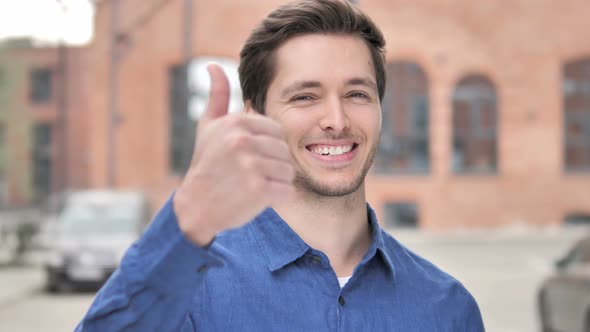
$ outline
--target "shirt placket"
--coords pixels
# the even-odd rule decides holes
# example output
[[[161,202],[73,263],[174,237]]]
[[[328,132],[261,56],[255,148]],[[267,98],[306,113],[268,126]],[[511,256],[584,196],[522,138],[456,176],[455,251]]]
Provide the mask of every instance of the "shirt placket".
[[[333,320],[330,325],[332,331],[342,331],[342,311],[346,303],[343,293],[343,289],[340,288],[336,274],[330,265],[327,257],[322,253],[312,249],[310,252],[308,261],[310,266],[311,272],[318,283],[317,287],[319,287],[321,292],[327,296],[329,296],[330,310],[333,314]]]

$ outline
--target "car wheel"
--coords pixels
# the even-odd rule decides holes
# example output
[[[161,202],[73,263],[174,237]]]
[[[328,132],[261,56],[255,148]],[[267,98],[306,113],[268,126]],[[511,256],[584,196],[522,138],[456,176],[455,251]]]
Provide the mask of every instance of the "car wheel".
[[[45,290],[50,293],[57,293],[58,289],[57,285],[59,281],[59,277],[56,273],[49,269],[46,269],[46,273]]]
[[[544,332],[552,332],[552,330],[549,324],[548,320],[549,314],[546,301],[546,294],[544,289],[542,289],[538,294],[538,311],[541,327],[541,331]]]
[[[56,284],[52,283],[48,281],[46,284],[46,291],[50,293],[56,293],[58,292],[58,288],[57,288]]]
[[[72,289],[72,285],[66,280],[62,277],[56,276],[58,275],[54,275],[52,276],[48,276],[46,283],[46,290],[50,293],[55,293],[53,294],[62,293],[66,293],[71,291]]]
[[[57,292],[60,293],[68,293],[72,292],[74,288],[73,287],[72,283],[71,283],[64,279],[61,279],[59,283],[57,283]]]

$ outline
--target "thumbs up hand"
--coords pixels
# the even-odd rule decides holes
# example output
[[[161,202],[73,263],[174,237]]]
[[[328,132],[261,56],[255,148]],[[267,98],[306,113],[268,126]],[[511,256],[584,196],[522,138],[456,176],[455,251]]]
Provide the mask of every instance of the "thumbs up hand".
[[[211,79],[211,87],[207,109],[198,124],[195,148],[190,166],[173,199],[174,208],[180,228],[187,237],[197,245],[204,246],[211,242],[215,234],[226,229],[240,226],[248,222],[268,206],[290,196],[294,191],[292,182],[296,173],[290,161],[290,154],[279,124],[265,116],[257,114],[228,114],[228,108],[230,92],[228,79],[219,65],[210,65],[208,69]]]

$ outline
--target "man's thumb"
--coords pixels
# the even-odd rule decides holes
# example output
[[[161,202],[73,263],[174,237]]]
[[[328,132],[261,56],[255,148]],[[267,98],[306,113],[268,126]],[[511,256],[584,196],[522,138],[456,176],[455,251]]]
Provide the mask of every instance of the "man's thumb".
[[[230,94],[230,88],[228,79],[222,68],[216,64],[209,64],[207,67],[211,80],[211,89],[210,89],[207,107],[201,119],[202,120],[207,120],[221,117],[227,114],[228,110]]]

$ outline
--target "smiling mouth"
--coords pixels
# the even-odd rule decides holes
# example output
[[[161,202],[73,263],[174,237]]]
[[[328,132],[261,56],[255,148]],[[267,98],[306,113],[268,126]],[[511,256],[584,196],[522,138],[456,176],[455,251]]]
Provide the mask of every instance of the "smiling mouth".
[[[306,146],[306,149],[314,154],[322,156],[338,156],[343,155],[350,152],[354,150],[358,147],[358,143],[350,143],[352,144],[340,145],[331,145],[313,144]]]

